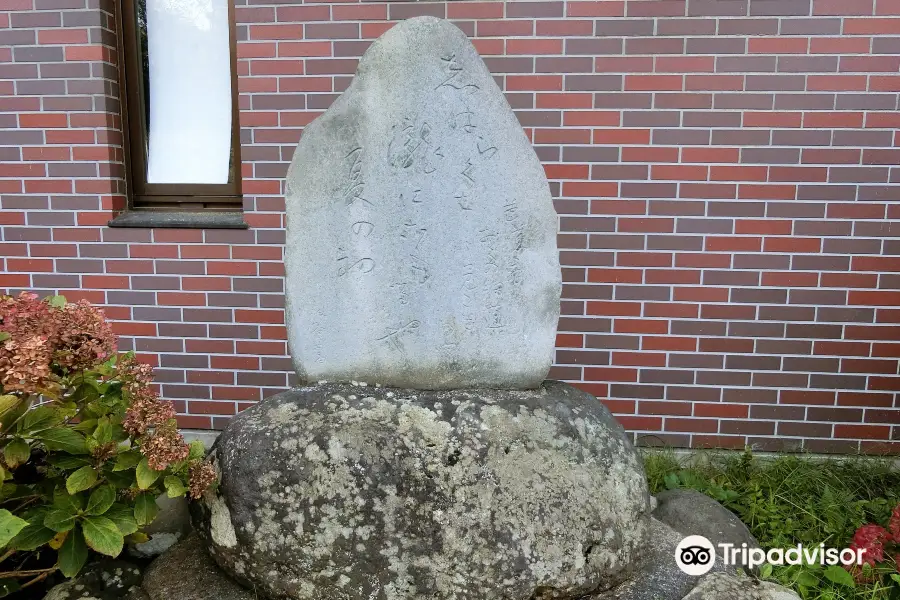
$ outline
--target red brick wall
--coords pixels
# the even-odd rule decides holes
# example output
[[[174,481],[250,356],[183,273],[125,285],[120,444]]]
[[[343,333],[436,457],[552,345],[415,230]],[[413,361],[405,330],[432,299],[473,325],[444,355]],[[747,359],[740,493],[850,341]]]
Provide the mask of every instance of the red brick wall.
[[[251,230],[128,230],[103,227],[123,189],[111,0],[4,0],[0,5],[0,207],[0,287],[54,291],[104,304],[117,325],[122,344],[157,364],[162,392],[178,403],[185,427],[221,427],[232,413],[290,384],[282,310],[283,176],[303,126],[322,112],[347,85],[365,47],[396,20],[424,14],[451,18],[472,38],[505,91],[546,166],[561,223],[560,245],[566,283],[554,377],[575,382],[596,394],[646,443],[823,451],[899,451],[898,360],[900,356],[900,192],[898,92],[900,88],[900,0],[627,0],[526,2],[302,3],[295,0],[237,0],[245,213]]]

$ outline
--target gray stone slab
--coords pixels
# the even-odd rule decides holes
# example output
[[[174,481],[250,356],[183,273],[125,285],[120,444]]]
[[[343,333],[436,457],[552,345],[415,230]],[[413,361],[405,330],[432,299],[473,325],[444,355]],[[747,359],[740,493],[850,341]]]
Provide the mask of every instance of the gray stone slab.
[[[556,240],[557,218],[543,169],[512,110],[473,46],[459,29],[445,20],[423,17],[403,21],[374,42],[360,62],[354,81],[325,114],[306,127],[287,175],[286,314],[290,347],[296,370],[303,381],[358,381],[418,389],[491,388],[534,388],[546,377],[552,360],[561,286]]]

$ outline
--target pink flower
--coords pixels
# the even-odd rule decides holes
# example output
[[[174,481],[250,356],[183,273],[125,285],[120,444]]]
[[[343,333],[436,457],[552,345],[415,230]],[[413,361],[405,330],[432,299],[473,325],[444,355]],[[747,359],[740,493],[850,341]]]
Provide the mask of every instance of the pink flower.
[[[884,544],[889,538],[888,531],[876,524],[869,524],[859,527],[853,537],[850,548],[854,550],[861,549],[865,550],[862,559],[863,563],[874,566],[877,562],[881,562],[884,558]]]
[[[896,543],[900,544],[900,503],[893,510],[890,518],[888,527],[890,534],[891,540]]]

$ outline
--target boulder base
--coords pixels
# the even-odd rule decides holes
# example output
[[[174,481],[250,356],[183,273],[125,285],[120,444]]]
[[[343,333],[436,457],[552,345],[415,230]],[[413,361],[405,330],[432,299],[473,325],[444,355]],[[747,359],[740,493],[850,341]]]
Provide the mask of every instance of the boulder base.
[[[608,410],[595,397],[559,382],[545,382],[539,389],[526,391],[494,390],[418,391],[336,384],[302,387],[270,398],[236,416],[214,446],[213,454],[222,484],[194,507],[195,523],[217,563],[239,581],[273,599],[332,600],[508,600],[571,599],[616,586],[627,578],[644,544],[649,521],[649,496],[640,458]]]

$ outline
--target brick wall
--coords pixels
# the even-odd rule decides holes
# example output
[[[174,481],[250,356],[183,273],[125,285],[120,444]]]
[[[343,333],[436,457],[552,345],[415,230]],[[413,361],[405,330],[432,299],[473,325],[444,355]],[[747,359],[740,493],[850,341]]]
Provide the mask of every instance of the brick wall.
[[[560,218],[565,287],[554,375],[596,393],[644,443],[846,452],[900,450],[900,308],[900,192],[898,92],[900,88],[900,0],[627,0],[525,2],[303,3],[296,0],[236,0],[247,231],[110,229],[104,226],[123,189],[111,0],[5,0],[0,6],[0,236],[0,288],[54,291],[104,304],[122,343],[156,364],[163,395],[176,401],[185,427],[220,428],[234,412],[291,383],[283,322],[283,176],[303,126],[322,112],[347,85],[365,47],[396,20],[424,14],[451,18],[472,38],[519,116],[546,168]]]

